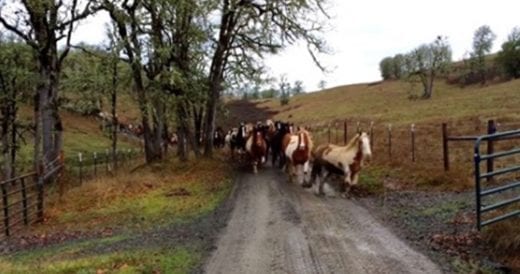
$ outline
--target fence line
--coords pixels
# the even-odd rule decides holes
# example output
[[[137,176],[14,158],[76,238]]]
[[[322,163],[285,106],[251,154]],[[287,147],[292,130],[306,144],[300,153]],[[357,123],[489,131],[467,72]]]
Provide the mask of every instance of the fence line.
[[[409,142],[408,144],[410,153],[408,159],[415,164],[418,160],[417,150],[421,148],[420,140],[418,141],[421,131],[436,131],[439,126],[429,125],[419,125],[412,123],[408,128],[404,127],[397,128],[392,126],[392,124],[387,124],[384,128],[385,134],[381,135],[386,140],[379,144],[385,144],[385,150],[390,160],[394,155],[394,148],[396,144],[394,138],[403,134],[409,134]],[[343,144],[348,143],[349,125],[349,120],[344,119],[342,129],[339,125],[338,119],[328,124],[323,124],[313,125],[309,127],[314,133],[318,140],[325,134],[325,139],[327,143],[332,143],[332,134],[335,134],[335,143],[339,145],[339,132],[343,130]],[[449,143],[454,142],[462,142],[475,141],[478,135],[483,133],[478,133],[475,135],[457,135],[453,134],[448,131],[448,123],[441,123],[441,131],[442,159],[444,171],[450,171],[450,158]],[[374,121],[366,122],[355,121],[356,132],[360,131],[363,125],[368,125],[368,130],[372,148],[374,148],[376,141]],[[497,128],[514,125],[520,125],[520,123],[507,122],[505,123],[498,123],[494,120],[487,120],[487,129],[485,133],[490,134],[497,132]],[[458,125],[452,129],[458,132],[468,129],[478,130],[483,123],[478,122],[476,128],[474,125],[460,126]],[[494,142],[500,140],[487,140],[488,149],[488,153],[494,152]],[[487,167],[489,171],[494,171],[494,163],[493,159],[487,159]],[[507,140],[520,139],[518,136],[514,136],[500,139],[501,140]],[[351,125],[354,122],[350,120]]]
[[[104,157],[98,157],[102,153],[94,152],[90,158],[86,153],[78,153],[77,160],[70,159],[66,162],[62,153],[54,160],[48,163],[41,164],[36,172],[32,172],[7,180],[0,182],[0,188],[2,199],[0,206],[0,212],[3,216],[0,220],[0,226],[1,230],[0,239],[11,236],[15,232],[26,226],[42,221],[44,214],[44,196],[45,185],[51,177],[55,177],[59,178],[61,173],[66,167],[70,167],[73,175],[75,169],[77,170],[80,184],[89,176],[88,168],[92,170],[95,178],[99,175],[98,166],[106,165],[107,172],[114,170],[118,167],[117,162],[122,165],[141,158],[136,156],[141,155],[137,150],[131,149],[122,151],[118,150],[114,159],[107,149]],[[62,191],[60,183],[60,193]]]

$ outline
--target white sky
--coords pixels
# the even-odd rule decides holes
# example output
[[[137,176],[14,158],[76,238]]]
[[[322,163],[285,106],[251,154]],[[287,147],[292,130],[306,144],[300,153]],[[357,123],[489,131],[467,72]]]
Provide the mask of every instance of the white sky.
[[[379,61],[385,57],[407,52],[420,44],[433,41],[437,35],[447,36],[452,47],[454,60],[460,60],[466,51],[471,51],[473,33],[479,26],[487,24],[497,36],[492,52],[498,51],[513,27],[520,26],[520,0],[489,1],[481,0],[438,0],[434,1],[406,0],[360,0],[356,1],[340,0],[329,0],[332,8],[328,11],[332,17],[328,32],[323,34],[334,54],[320,58],[324,64],[334,70],[328,74],[323,74],[313,63],[304,46],[295,46],[288,48],[279,55],[267,58],[266,63],[271,70],[273,76],[278,77],[283,74],[287,75],[289,81],[302,80],[307,91],[316,90],[319,80],[325,80],[328,87],[339,85],[380,80]],[[104,25],[108,20],[108,16],[104,14],[89,19],[80,26],[74,35],[73,42],[84,41],[90,43],[98,43],[104,39]]]

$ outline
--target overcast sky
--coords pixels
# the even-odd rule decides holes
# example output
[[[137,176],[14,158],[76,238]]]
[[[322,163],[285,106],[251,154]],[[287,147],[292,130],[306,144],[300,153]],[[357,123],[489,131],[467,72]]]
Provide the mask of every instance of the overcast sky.
[[[453,51],[453,59],[460,60],[465,52],[471,50],[473,33],[479,26],[487,24],[497,36],[493,49],[496,53],[514,26],[520,26],[520,0],[485,1],[481,0],[438,0],[434,1],[404,0],[365,0],[361,1],[329,0],[331,8],[329,12],[331,16],[329,31],[323,34],[329,46],[333,50],[333,54],[321,58],[322,62],[333,71],[325,75],[314,65],[304,46],[293,46],[276,56],[265,60],[273,76],[278,77],[283,74],[287,75],[289,81],[302,80],[307,91],[316,90],[319,80],[325,80],[328,87],[347,84],[381,80],[378,64],[382,58],[409,51],[420,44],[433,41],[437,35],[447,36]],[[104,25],[108,20],[107,15],[100,15],[89,19],[78,28],[73,40],[97,43],[104,39]]]

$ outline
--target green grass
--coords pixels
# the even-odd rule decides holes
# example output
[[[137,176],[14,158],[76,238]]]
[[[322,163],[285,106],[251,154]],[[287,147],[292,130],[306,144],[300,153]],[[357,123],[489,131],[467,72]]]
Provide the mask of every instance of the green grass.
[[[82,152],[85,158],[93,157],[93,152],[103,153],[111,147],[111,140],[101,131],[99,122],[93,118],[81,116],[77,114],[62,111],[61,116],[64,124],[63,147],[66,161],[76,161],[78,157],[78,153]],[[27,170],[32,169],[33,149],[33,140],[27,140],[27,144],[22,144],[18,153],[17,168]],[[118,139],[118,150],[138,149],[139,147],[135,143],[131,143],[121,139]],[[22,108],[21,119],[29,119],[27,108]]]
[[[104,238],[70,241],[37,249],[19,252],[8,256],[0,257],[0,273],[186,273],[199,263],[206,249],[196,242],[178,246],[171,242],[147,243],[137,246],[127,245],[126,241],[166,226],[188,222],[199,216],[202,216],[216,209],[229,194],[232,184],[230,167],[218,160],[202,160],[195,162],[181,162],[171,159],[164,162],[144,167],[131,174],[122,172],[119,177],[109,177],[89,182],[66,193],[61,200],[51,197],[46,207],[46,222],[42,225],[32,227],[28,233],[36,237],[66,231],[71,232],[78,231],[99,232],[109,228],[114,235]],[[100,254],[95,250],[105,250]]]
[[[199,259],[200,255],[191,248],[183,247],[177,247],[172,249],[158,248],[118,252],[110,252],[105,254],[69,256],[61,257],[63,254],[59,253],[53,254],[49,253],[45,253],[41,256],[37,256],[28,253],[22,254],[16,254],[6,259],[0,257],[0,268],[3,273],[113,273],[187,273],[196,263]],[[82,247],[74,246],[78,254]]]

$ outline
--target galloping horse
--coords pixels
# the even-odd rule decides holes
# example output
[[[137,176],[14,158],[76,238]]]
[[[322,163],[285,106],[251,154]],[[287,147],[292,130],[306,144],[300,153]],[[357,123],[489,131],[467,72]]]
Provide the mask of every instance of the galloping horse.
[[[339,146],[331,144],[326,144],[318,146],[312,154],[313,158],[312,179],[317,185],[316,194],[323,194],[323,185],[328,176],[332,173],[342,175],[344,176],[344,190],[347,195],[352,186],[357,184],[359,174],[364,164],[365,160],[369,160],[372,155],[370,145],[370,139],[368,134],[364,132],[361,132],[351,139],[346,146]]]
[[[283,141],[284,137],[288,134],[293,134],[293,127],[291,124],[278,121],[276,121],[275,124],[276,131],[270,142],[272,159],[272,166],[274,167],[276,163],[276,160],[279,160],[279,167],[283,167],[285,163],[285,154],[283,150]]]
[[[252,133],[247,140],[246,145],[246,151],[248,152],[253,168],[253,172],[256,174],[258,171],[258,166],[264,163],[266,159],[267,153],[267,147],[264,135],[262,129],[259,127],[255,127],[252,131]]]
[[[214,147],[219,148],[220,148],[224,147],[225,143],[225,139],[224,132],[221,127],[217,127],[214,133],[213,139],[213,143]]]
[[[294,134],[286,134],[283,139],[283,149],[286,159],[285,168],[289,175],[289,178],[292,183],[294,177],[296,177],[299,184],[303,186],[307,178],[306,178],[309,173],[309,162],[311,158],[311,154],[313,147],[313,143],[310,135],[305,129],[301,129]]]

